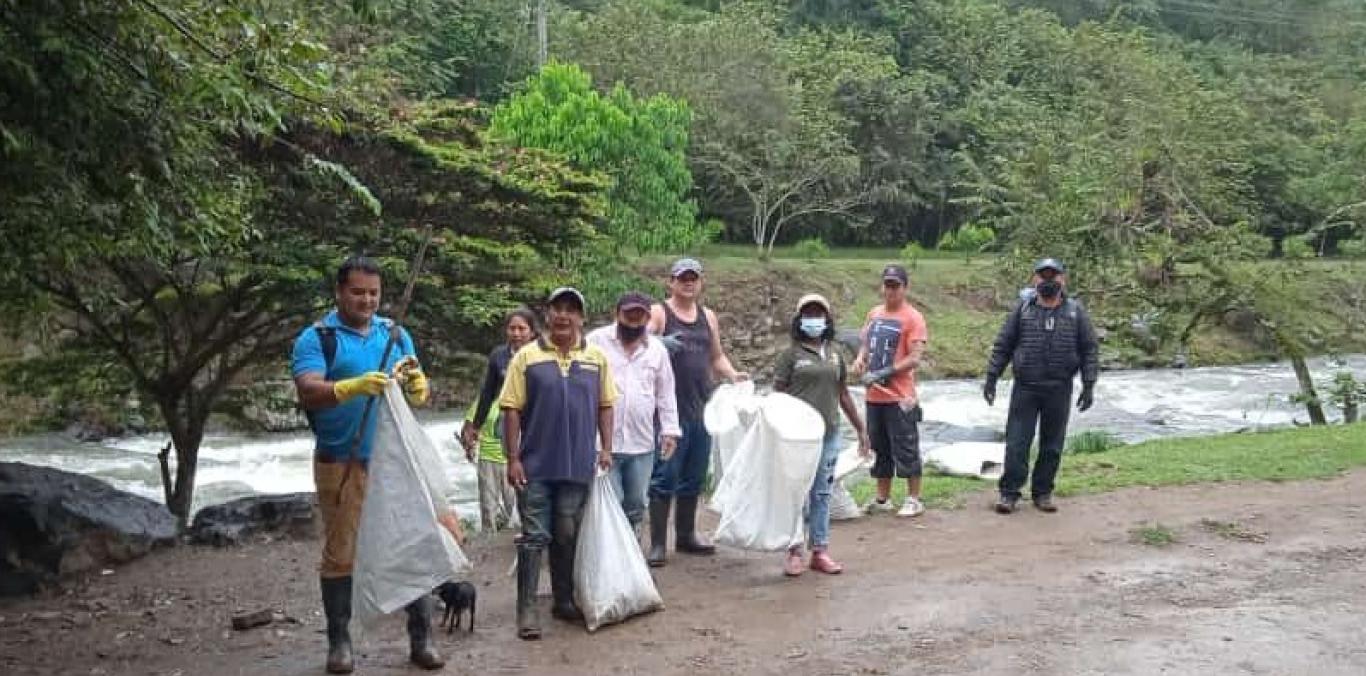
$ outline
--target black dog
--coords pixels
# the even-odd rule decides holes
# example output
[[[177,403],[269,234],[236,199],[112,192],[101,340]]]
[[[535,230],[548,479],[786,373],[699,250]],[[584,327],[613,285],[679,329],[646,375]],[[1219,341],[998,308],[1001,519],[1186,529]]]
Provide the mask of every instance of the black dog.
[[[448,633],[453,633],[454,629],[460,625],[460,612],[468,610],[469,616],[469,631],[473,633],[475,616],[477,591],[474,585],[468,582],[446,582],[437,587],[435,593],[442,601],[445,607],[445,613],[441,624],[447,627]]]

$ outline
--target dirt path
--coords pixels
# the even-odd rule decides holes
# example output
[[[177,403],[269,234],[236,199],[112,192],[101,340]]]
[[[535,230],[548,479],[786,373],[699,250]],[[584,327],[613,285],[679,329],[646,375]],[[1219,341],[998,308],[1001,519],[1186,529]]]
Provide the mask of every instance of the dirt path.
[[[799,674],[1366,674],[1366,506],[1366,471],[1331,480],[1126,491],[1065,501],[1062,514],[1046,516],[1028,509],[1008,518],[987,513],[985,493],[966,510],[931,513],[913,523],[887,516],[835,525],[834,548],[849,570],[839,577],[781,578],[776,556],[725,551],[714,559],[676,558],[657,576],[668,610],[593,634],[547,619],[545,640],[526,644],[513,637],[509,546],[505,540],[474,551],[481,602],[476,634],[438,635],[452,673],[623,674],[770,673]],[[93,580],[69,596],[0,605],[0,674],[320,674],[324,642],[316,598],[315,543],[280,543],[219,551],[189,548],[168,552]],[[401,620],[393,619],[364,640],[360,674],[409,674]],[[230,613],[272,605],[294,619],[245,632],[228,630]],[[1155,522],[1175,532],[1177,543],[1162,548],[1135,542],[1131,531]]]

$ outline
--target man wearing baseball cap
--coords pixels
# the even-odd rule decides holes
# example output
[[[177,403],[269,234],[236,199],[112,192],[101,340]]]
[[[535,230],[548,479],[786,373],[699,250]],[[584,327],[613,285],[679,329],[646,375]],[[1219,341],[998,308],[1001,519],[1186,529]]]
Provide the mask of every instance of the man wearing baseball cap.
[[[619,394],[614,410],[612,477],[621,497],[623,510],[633,528],[638,530],[644,518],[647,494],[654,465],[654,452],[657,444],[663,459],[671,458],[681,433],[678,420],[674,377],[667,350],[657,337],[649,336],[646,331],[653,300],[643,293],[632,291],[622,295],[617,302],[615,323],[591,331],[586,340],[606,354]],[[656,439],[656,419],[660,425]]]
[[[866,420],[875,462],[869,473],[877,483],[876,498],[866,506],[870,513],[889,512],[896,508],[889,502],[894,476],[906,479],[907,495],[897,516],[917,517],[925,511],[921,501],[922,465],[919,446],[918,423],[922,417],[917,395],[915,372],[920,363],[928,337],[927,325],[922,315],[907,300],[908,275],[904,267],[898,264],[884,266],[881,277],[882,303],[869,311],[863,328],[861,347],[852,368],[866,387]]]
[[[1080,412],[1088,410],[1093,402],[1093,392],[1098,373],[1098,340],[1087,312],[1079,302],[1065,295],[1067,276],[1064,264],[1053,258],[1045,258],[1035,264],[1032,282],[1034,294],[1022,294],[1022,300],[1004,321],[989,359],[983,395],[989,406],[995,403],[997,381],[1008,364],[1013,367],[1014,377],[1007,422],[1005,470],[999,482],[1000,497],[994,509],[1003,515],[1014,512],[1026,479],[1030,473],[1030,451],[1037,425],[1039,433],[1039,452],[1030,484],[1032,501],[1039,510],[1050,513],[1058,510],[1051,497],[1065,439],[1074,377],[1080,371],[1083,388],[1076,405]]]
[[[561,287],[549,294],[546,335],[519,351],[511,360],[499,402],[503,412],[509,482],[517,490],[523,530],[517,545],[517,631],[522,639],[539,639],[541,632],[535,603],[542,550],[549,548],[554,617],[568,621],[582,621],[582,614],[574,602],[573,570],[579,525],[596,466],[606,470],[612,465],[613,437],[613,406],[617,396],[607,357],[596,347],[586,344],[582,332],[585,309],[584,295],[572,287]]]
[[[675,382],[675,392],[682,435],[672,456],[665,459],[662,450],[656,460],[651,482],[649,507],[651,542],[646,558],[652,566],[664,566],[666,555],[667,522],[671,508],[676,500],[675,529],[675,548],[681,552],[702,555],[713,555],[715,547],[697,534],[695,526],[697,506],[709,469],[711,441],[703,422],[703,408],[712,391],[714,376],[733,381],[746,379],[748,375],[735,369],[723,349],[716,314],[700,302],[703,285],[703,266],[693,258],[681,258],[673,263],[668,282],[669,298],[652,306],[648,332],[658,336],[669,351]]]

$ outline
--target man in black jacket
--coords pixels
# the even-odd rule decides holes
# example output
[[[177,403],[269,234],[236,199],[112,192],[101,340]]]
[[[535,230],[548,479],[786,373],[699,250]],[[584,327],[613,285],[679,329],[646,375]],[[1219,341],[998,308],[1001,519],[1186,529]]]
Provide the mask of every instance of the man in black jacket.
[[[1078,411],[1086,411],[1093,404],[1093,392],[1098,373],[1098,341],[1089,317],[1082,305],[1064,294],[1067,278],[1064,264],[1048,257],[1035,265],[1033,280],[1034,294],[1027,294],[1006,319],[995,342],[988,365],[983,394],[989,406],[995,402],[997,380],[1008,364],[1013,364],[1014,379],[1007,422],[1005,470],[999,482],[1000,497],[994,509],[1003,515],[1014,512],[1029,471],[1029,458],[1036,425],[1039,429],[1039,453],[1031,481],[1031,497],[1036,507],[1045,513],[1058,511],[1051,497],[1065,439],[1074,377],[1080,370],[1083,389],[1077,401]]]

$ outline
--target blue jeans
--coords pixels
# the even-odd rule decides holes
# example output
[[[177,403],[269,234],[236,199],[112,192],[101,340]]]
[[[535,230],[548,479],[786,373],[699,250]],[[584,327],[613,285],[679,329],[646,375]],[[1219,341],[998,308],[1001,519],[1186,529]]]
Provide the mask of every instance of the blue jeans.
[[[823,441],[818,468],[809,493],[806,508],[806,519],[809,545],[812,551],[823,551],[828,548],[830,527],[830,499],[833,487],[835,466],[841,450],[842,442],[838,429],[827,433]]]
[[[522,544],[534,549],[544,549],[552,543],[573,551],[587,498],[589,484],[567,481],[530,481],[518,494],[519,507],[522,519]]]
[[[639,526],[644,518],[646,500],[654,464],[654,453],[626,454],[614,453],[610,476],[621,498],[623,511],[633,528]]]
[[[711,440],[701,419],[692,421],[682,421],[680,425],[682,433],[673,456],[667,460],[662,459],[657,448],[649,496],[653,499],[668,499],[674,497],[697,497],[701,494],[709,468],[711,449]]]

